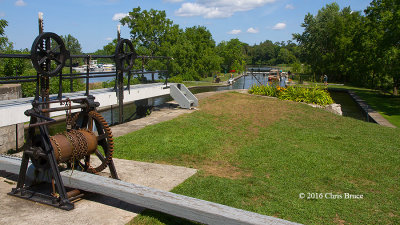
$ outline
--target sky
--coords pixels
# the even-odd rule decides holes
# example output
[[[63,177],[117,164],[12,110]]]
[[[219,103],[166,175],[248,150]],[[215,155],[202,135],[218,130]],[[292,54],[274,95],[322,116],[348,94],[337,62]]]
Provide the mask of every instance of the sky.
[[[0,18],[8,21],[5,33],[9,40],[14,43],[14,49],[30,48],[38,33],[38,13],[42,11],[44,20],[44,31],[64,35],[70,34],[78,39],[82,47],[83,52],[88,53],[96,51],[117,37],[117,27],[119,19],[138,6],[144,9],[164,10],[168,18],[183,28],[195,26],[205,26],[211,33],[217,44],[223,41],[228,41],[233,38],[237,38],[241,41],[253,45],[268,40],[275,42],[291,40],[293,33],[303,33],[301,25],[304,20],[304,16],[308,13],[316,15],[322,7],[333,2],[337,2],[341,8],[350,6],[353,11],[363,11],[370,4],[371,0],[255,0],[0,0]],[[121,27],[121,37],[130,38],[128,27]]]

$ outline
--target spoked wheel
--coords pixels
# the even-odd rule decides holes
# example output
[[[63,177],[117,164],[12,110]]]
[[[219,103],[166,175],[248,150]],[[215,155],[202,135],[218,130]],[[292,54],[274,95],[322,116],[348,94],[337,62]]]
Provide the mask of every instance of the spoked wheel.
[[[90,156],[86,156],[83,162],[79,162],[82,167],[86,171],[92,173],[97,173],[103,171],[106,167],[112,163],[112,157],[114,149],[114,145],[113,138],[111,130],[108,125],[104,118],[98,113],[94,111],[90,111],[89,113],[85,113],[81,112],[74,115],[71,122],[73,129],[85,129],[95,134],[97,138],[98,146],[94,154],[99,158],[100,162],[98,163],[90,160]]]
[[[135,50],[131,41],[127,39],[121,39],[117,44],[115,54],[115,59],[117,70],[119,70],[125,72],[129,71],[132,67],[135,59],[137,55],[136,54]]]
[[[41,34],[37,37],[33,43],[31,50],[31,60],[33,65],[37,72],[43,75],[48,76],[52,76],[57,74],[61,71],[65,64],[66,59],[69,58],[69,52],[67,51],[63,41],[56,33],[46,32]]]

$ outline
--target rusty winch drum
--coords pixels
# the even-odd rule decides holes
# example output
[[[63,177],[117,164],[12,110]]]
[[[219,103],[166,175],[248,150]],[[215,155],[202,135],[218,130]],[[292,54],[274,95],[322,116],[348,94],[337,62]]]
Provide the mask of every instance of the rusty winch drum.
[[[54,150],[54,155],[58,163],[74,162],[92,154],[96,151],[98,144],[97,140],[97,136],[91,131],[86,129],[81,129],[77,130],[72,130],[61,133],[50,137],[50,142]],[[44,154],[43,148],[35,148],[35,151],[39,154],[31,160],[35,167],[40,168],[45,168],[49,167],[47,159]]]
[[[78,130],[72,130],[59,134],[50,137],[51,144],[54,150],[55,157],[58,163],[78,160],[83,158],[95,152],[98,144],[96,135],[92,132],[88,130],[84,129]]]

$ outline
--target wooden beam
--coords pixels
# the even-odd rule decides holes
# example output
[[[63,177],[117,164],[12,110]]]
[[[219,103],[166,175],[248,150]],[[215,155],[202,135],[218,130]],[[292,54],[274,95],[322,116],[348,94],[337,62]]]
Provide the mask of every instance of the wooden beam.
[[[1,156],[0,154],[0,170],[8,172],[8,173],[19,174],[20,167],[22,159],[20,158],[8,156]],[[30,166],[30,161],[29,164]]]
[[[66,171],[60,172],[65,186],[112,197],[128,203],[133,204],[179,217],[207,224],[291,224],[298,224],[292,222],[272,217],[238,209],[215,203],[185,196],[169,192],[159,190],[122,181],[83,172],[66,170]],[[19,169],[20,159],[16,158],[0,157],[0,170],[5,170],[11,173],[18,173]]]

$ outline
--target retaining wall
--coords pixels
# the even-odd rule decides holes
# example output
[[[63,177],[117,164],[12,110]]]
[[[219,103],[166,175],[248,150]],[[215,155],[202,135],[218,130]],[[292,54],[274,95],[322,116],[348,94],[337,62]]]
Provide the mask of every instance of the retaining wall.
[[[365,115],[367,116],[369,122],[371,121],[380,125],[393,128],[397,128],[387,120],[375,110],[369,106],[366,102],[356,95],[354,91],[350,90],[332,88],[328,88],[333,91],[343,92],[347,92],[351,97],[357,104]]]
[[[18,144],[18,148],[22,147],[24,143],[24,123],[20,123],[16,124],[0,127],[0,153],[4,153],[11,149],[15,149]],[[8,84],[6,85],[0,85],[0,101],[5,100],[17,99],[22,97],[21,84]],[[13,116],[13,112],[11,110],[8,115],[10,118]]]

